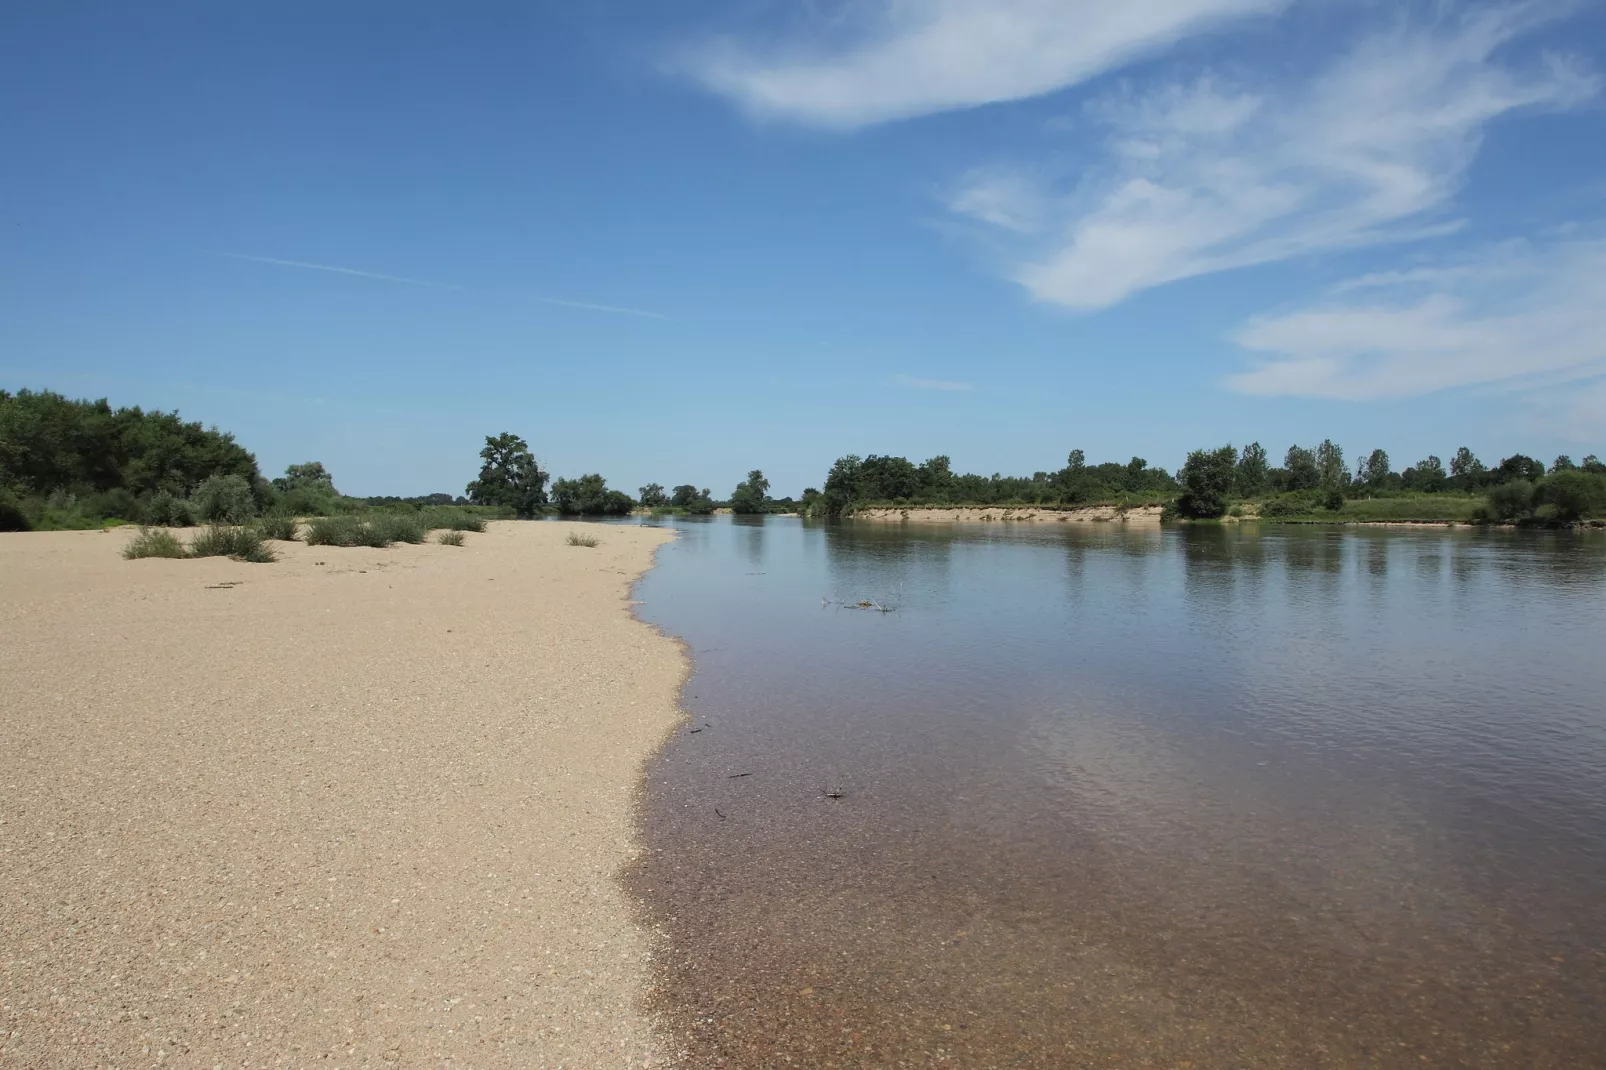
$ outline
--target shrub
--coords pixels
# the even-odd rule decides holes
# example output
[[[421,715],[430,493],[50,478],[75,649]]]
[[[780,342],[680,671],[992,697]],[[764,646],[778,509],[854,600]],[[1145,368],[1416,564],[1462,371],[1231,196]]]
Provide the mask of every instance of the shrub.
[[[165,527],[185,527],[193,525],[195,521],[193,510],[188,502],[166,491],[159,491],[148,497],[143,509],[143,519],[147,524]]]
[[[1532,483],[1522,479],[1516,479],[1489,488],[1486,498],[1488,514],[1496,520],[1507,521],[1531,514],[1535,505],[1535,489]]]
[[[486,528],[485,517],[456,509],[436,507],[422,510],[419,515],[420,520],[428,530],[445,529],[457,531],[484,532]]]
[[[32,525],[21,504],[11,492],[0,488],[0,531],[28,531],[32,529]]]
[[[437,541],[442,545],[451,546],[460,546],[464,545],[464,534],[462,530],[450,529],[440,531]]]
[[[256,525],[256,529],[264,539],[283,541],[295,541],[300,526],[294,517],[279,514],[262,517]]]
[[[225,556],[242,562],[265,563],[276,560],[276,554],[264,543],[260,534],[255,529],[214,525],[207,527],[192,540],[188,556],[197,557]]]
[[[154,558],[185,558],[187,554],[184,547],[172,533],[166,530],[141,527],[138,534],[125,546],[122,552],[124,559]]]
[[[255,516],[257,511],[256,500],[250,483],[244,476],[230,474],[211,476],[201,482],[192,494],[191,500],[196,518],[207,523],[241,524]]]
[[[369,522],[373,528],[382,533],[388,542],[401,542],[415,544],[422,543],[428,530],[416,513],[383,513],[372,517]]]
[[[594,537],[589,535],[571,532],[567,537],[567,544],[571,546],[594,548],[599,545],[599,541]]]
[[[1307,494],[1295,493],[1277,497],[1264,502],[1259,509],[1259,516],[1268,519],[1277,519],[1308,514],[1314,507],[1314,502]]]
[[[1576,469],[1564,469],[1549,476],[1541,486],[1541,497],[1554,507],[1556,520],[1565,523],[1573,523],[1606,509],[1606,477]]]
[[[347,547],[362,546],[381,548],[389,546],[393,540],[388,531],[379,526],[351,516],[317,518],[310,522],[302,538],[309,545],[323,545]]]

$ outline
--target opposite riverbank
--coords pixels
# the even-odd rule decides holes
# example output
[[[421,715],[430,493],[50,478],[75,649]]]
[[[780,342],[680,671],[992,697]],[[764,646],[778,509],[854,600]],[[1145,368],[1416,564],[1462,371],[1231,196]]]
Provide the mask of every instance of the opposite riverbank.
[[[643,765],[679,718],[675,699],[686,667],[678,646],[629,614],[629,587],[672,534],[653,528],[588,526],[599,547],[566,546],[570,524],[496,523],[460,548],[430,544],[352,550],[275,542],[279,562],[250,566],[225,559],[124,561],[119,554],[132,531],[0,535],[0,754],[0,1064],[22,1066],[185,1065],[657,1066],[661,1052],[642,1008],[649,943],[615,877],[636,852],[632,808]]]

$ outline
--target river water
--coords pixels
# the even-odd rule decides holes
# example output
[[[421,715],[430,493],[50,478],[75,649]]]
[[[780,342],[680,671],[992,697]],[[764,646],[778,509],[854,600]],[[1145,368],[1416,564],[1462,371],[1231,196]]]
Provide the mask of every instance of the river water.
[[[721,518],[677,521],[679,536],[637,588],[641,617],[687,642],[696,666],[682,698],[692,718],[650,766],[643,816],[647,852],[628,880],[661,935],[655,1008],[698,1066],[913,1067],[1578,1067],[1606,1065],[1606,545],[1599,535],[1238,526],[1170,528],[1093,524],[937,526]],[[866,599],[891,610],[845,608]]]

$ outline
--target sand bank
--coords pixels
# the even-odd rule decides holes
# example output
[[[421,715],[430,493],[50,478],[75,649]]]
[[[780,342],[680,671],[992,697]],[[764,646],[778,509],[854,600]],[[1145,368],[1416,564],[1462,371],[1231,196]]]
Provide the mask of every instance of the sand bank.
[[[1096,506],[1076,509],[1053,509],[1034,507],[882,507],[861,509],[853,513],[853,519],[863,520],[932,522],[945,523],[980,521],[1013,522],[1133,522],[1159,523],[1161,515],[1161,506],[1137,506],[1122,510],[1113,506]]]
[[[658,1065],[658,1051],[641,1008],[648,947],[615,876],[632,855],[632,807],[641,765],[673,726],[684,660],[675,645],[628,615],[628,587],[670,535],[654,528],[597,527],[598,549],[564,546],[571,524],[498,523],[460,548],[426,545],[377,550],[281,545],[278,564],[120,559],[129,532],[0,535],[0,1066],[345,1066],[604,1067]]]

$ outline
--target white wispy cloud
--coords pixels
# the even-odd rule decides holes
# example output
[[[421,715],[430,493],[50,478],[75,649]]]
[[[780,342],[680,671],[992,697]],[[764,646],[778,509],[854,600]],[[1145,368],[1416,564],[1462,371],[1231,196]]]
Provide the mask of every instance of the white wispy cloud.
[[[547,297],[533,298],[540,302],[554,305],[584,310],[663,320],[670,318],[660,313],[633,308]]]
[[[1276,11],[1288,0],[872,0],[851,3],[813,36],[833,38],[771,47],[729,38],[704,43],[675,57],[670,65],[757,115],[792,119],[815,125],[844,128],[1042,95],[1080,82],[1185,36],[1236,17]]]
[[[896,385],[909,389],[955,392],[967,392],[974,390],[974,385],[969,382],[924,378],[900,374],[893,379]]]
[[[279,266],[307,269],[426,287],[460,291],[466,289],[461,285],[422,280],[332,265],[244,254],[226,252],[221,255],[235,259]],[[542,303],[581,310],[661,320],[668,320],[668,316],[656,312],[628,307],[536,295],[529,299]]]
[[[1254,318],[1237,331],[1234,340],[1246,349],[1264,356],[1257,365],[1228,379],[1228,386],[1244,393],[1358,399],[1402,397],[1479,384],[1502,384],[1518,390],[1541,390],[1565,400],[1568,386],[1606,375],[1606,236],[1587,234],[1494,245],[1450,263],[1369,275],[1341,284],[1310,306]],[[1606,395],[1598,385],[1568,408],[1571,423],[1587,422],[1592,412],[1597,433],[1606,429]]]
[[[224,256],[240,260],[273,265],[313,270],[401,283],[412,285],[453,290],[459,290],[463,287],[452,284],[416,279],[332,265],[228,252],[224,252]]]
[[[1598,93],[1600,80],[1580,63],[1551,55],[1520,69],[1499,59],[1500,50],[1560,10],[1552,4],[1478,6],[1423,25],[1403,21],[1365,38],[1293,86],[1211,75],[1140,91],[1129,87],[1087,105],[1084,117],[1105,132],[1092,161],[1062,183],[1032,167],[991,168],[949,197],[950,210],[1014,232],[1014,278],[1040,300],[1084,311],[1107,307],[1145,289],[1181,279],[1300,255],[1446,234],[1460,225],[1447,210],[1478,150],[1487,123],[1516,110],[1573,107]]]

